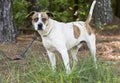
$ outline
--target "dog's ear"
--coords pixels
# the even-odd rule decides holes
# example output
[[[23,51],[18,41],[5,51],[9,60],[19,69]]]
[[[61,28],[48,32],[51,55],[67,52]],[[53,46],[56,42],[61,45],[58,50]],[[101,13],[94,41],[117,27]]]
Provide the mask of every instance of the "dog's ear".
[[[36,13],[36,11],[32,11],[26,16],[24,17],[27,18],[28,18],[32,16]]]
[[[50,17],[54,17],[54,15],[50,12],[46,12],[46,14]]]

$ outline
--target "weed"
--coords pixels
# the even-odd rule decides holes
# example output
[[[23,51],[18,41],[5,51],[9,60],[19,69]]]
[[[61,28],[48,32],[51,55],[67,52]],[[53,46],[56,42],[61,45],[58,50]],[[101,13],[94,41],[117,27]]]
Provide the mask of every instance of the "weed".
[[[26,60],[20,61],[15,63],[11,62],[9,62],[9,68],[7,68],[0,73],[0,82],[3,83],[118,83],[120,82],[120,78],[114,70],[111,65],[107,65],[100,60],[97,60],[98,68],[99,69],[95,69],[94,67],[92,58],[90,56],[86,56],[81,59],[79,59],[78,63],[72,70],[70,75],[68,75],[65,73],[65,69],[63,64],[62,61],[58,60],[57,67],[56,66],[56,71],[52,71],[50,62],[46,56],[42,57],[36,57],[34,53],[30,53],[28,57],[26,57]]]

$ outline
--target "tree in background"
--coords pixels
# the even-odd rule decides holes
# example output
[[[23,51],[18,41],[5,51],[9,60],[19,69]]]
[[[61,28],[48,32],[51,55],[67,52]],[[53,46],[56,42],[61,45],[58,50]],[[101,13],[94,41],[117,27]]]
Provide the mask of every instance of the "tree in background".
[[[107,23],[111,23],[113,20],[113,14],[111,4],[111,0],[97,0],[96,6],[94,12],[94,22],[100,26],[101,26]]]
[[[115,15],[120,18],[120,0],[114,0],[116,1],[115,8]]]
[[[13,22],[12,7],[11,8],[12,4],[11,6],[11,0],[0,0],[0,42],[12,42],[16,41],[16,29]]]

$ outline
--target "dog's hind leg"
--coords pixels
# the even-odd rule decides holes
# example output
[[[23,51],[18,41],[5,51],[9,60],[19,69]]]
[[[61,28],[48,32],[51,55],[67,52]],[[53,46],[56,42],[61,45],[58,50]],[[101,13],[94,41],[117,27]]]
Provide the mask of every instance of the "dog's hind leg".
[[[50,60],[52,67],[53,71],[55,71],[56,65],[56,61],[55,54],[54,53],[47,50],[48,56]]]
[[[91,34],[88,39],[87,44],[92,56],[93,56],[94,63],[97,70],[96,57],[96,39],[94,34]]]
[[[72,56],[73,60],[73,68],[74,68],[78,61],[77,57],[77,53],[79,48],[77,46],[73,47],[73,48],[69,50],[69,54]]]

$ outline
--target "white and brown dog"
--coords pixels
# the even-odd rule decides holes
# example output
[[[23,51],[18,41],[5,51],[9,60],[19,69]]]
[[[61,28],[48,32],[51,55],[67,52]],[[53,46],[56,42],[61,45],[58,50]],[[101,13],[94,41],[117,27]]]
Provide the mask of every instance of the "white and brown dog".
[[[56,60],[54,52],[57,51],[61,54],[66,70],[66,73],[70,73],[69,56],[70,55],[72,55],[73,59],[73,64],[75,65],[77,61],[78,61],[76,56],[79,48],[81,47],[81,42],[84,41],[86,42],[92,55],[93,55],[95,65],[97,68],[96,61],[96,41],[94,33],[93,33],[91,28],[89,24],[89,23],[91,20],[92,14],[96,0],[94,0],[90,9],[89,15],[87,20],[85,22],[81,21],[75,22],[66,23],[55,21],[49,17],[53,15],[51,13],[43,12],[38,12],[34,11],[30,13],[27,17],[31,17],[32,19],[32,23],[35,29],[36,30],[37,30],[40,35],[41,35],[43,44],[47,51],[50,61],[52,65],[53,71],[55,68],[56,64]]]

